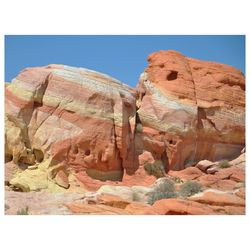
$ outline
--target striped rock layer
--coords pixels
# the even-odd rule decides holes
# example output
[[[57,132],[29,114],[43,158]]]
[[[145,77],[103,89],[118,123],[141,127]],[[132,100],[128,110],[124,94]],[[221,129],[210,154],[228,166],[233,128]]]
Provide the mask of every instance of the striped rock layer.
[[[135,124],[135,99],[131,89],[126,85],[106,75],[85,69],[58,65],[50,65],[46,67],[27,68],[18,75],[6,89],[6,99],[5,103],[6,115],[6,154],[13,157],[14,162],[22,161],[31,165],[35,161],[41,162],[46,158],[52,157],[51,168],[57,170],[71,170],[75,172],[86,171],[92,176],[104,173],[111,177],[121,179],[124,169],[133,168],[134,160],[133,136]],[[54,178],[57,171],[51,171]]]
[[[57,180],[58,185],[68,187],[67,176],[71,173],[87,173],[90,177],[105,180],[122,180],[124,174],[132,176],[138,169],[140,156],[147,151],[151,154],[154,160],[161,160],[167,169],[179,169],[203,159],[214,160],[236,158],[245,144],[245,79],[241,72],[229,66],[210,62],[205,62],[188,58],[175,51],[162,51],[151,54],[148,59],[149,65],[141,76],[137,88],[133,89],[110,76],[82,68],[77,68],[61,65],[52,65],[25,69],[9,84],[5,88],[5,150],[6,162],[12,159],[16,163],[25,163],[30,165],[49,159],[49,178]]]
[[[141,76],[140,81],[137,87],[140,96],[137,102],[139,108],[138,113],[144,132],[143,147],[159,158],[160,156],[166,163],[168,168],[177,170],[200,160],[205,159],[215,161],[223,159],[232,159],[238,156],[245,144],[245,79],[242,73],[238,70],[230,66],[212,62],[207,62],[194,59],[188,58],[177,52],[173,51],[160,51],[151,54],[148,58],[149,65]]]

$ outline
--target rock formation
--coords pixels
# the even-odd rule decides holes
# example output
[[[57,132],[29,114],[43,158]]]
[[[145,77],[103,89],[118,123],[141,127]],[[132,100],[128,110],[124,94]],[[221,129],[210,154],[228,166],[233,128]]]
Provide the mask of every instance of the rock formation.
[[[197,163],[201,160],[218,161],[222,159],[231,160],[239,156],[245,145],[245,78],[240,71],[230,66],[188,58],[176,51],[161,51],[152,53],[148,58],[148,67],[141,75],[137,87],[133,89],[110,76],[86,69],[59,65],[50,65],[43,67],[28,68],[22,71],[5,89],[5,154],[6,162],[12,161],[22,167],[32,166],[15,176],[13,184],[28,190],[36,190],[35,177],[30,172],[42,172],[46,179],[45,188],[49,186],[47,179],[66,189],[70,187],[71,183],[70,176],[74,175],[80,183],[87,184],[86,178],[99,179],[98,189],[107,179],[116,186],[115,181],[122,181],[123,185],[135,185],[139,183],[153,183],[155,178],[146,174],[142,167],[149,162],[161,161],[166,171],[173,170],[181,170]],[[202,171],[194,167],[186,170],[193,173],[194,178],[203,178]],[[33,179],[32,185],[21,182],[27,178]],[[40,167],[46,161],[46,169]]]
[[[144,73],[142,73],[138,87],[140,96],[137,101],[139,108],[138,112],[139,118],[143,128],[143,141],[144,149],[148,150],[155,156],[164,160],[167,168],[178,170],[204,159],[215,161],[223,159],[232,159],[239,155],[245,144],[245,79],[240,71],[230,66],[188,58],[177,52],[173,51],[161,51],[151,54],[148,58],[149,64]]]
[[[106,75],[80,68],[79,69],[66,66],[50,65],[46,67],[32,68],[26,69],[19,74],[6,89],[6,100],[5,104],[6,120],[5,124],[6,134],[5,152],[7,160],[12,158],[15,163],[22,162],[30,165],[41,162],[51,157],[50,172],[51,178],[60,179],[60,177],[66,178],[70,170],[77,174],[84,170],[91,176],[103,179],[122,179],[124,169],[134,168],[137,163],[134,158],[134,147],[135,107],[135,99],[132,89],[118,81]],[[56,178],[60,171],[60,176]]]

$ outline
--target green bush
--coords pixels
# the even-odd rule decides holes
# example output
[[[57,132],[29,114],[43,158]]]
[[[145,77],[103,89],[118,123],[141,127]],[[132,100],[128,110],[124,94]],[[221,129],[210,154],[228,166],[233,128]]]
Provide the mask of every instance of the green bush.
[[[141,123],[138,123],[136,126],[136,132],[140,133],[143,132],[143,127]]]
[[[161,161],[159,160],[158,160],[153,163],[147,163],[144,167],[145,171],[150,175],[154,175],[156,178],[160,178],[164,176],[165,174],[164,166],[163,165]]]
[[[17,211],[17,215],[29,215],[29,209],[27,205],[26,207],[21,209]]]
[[[177,197],[177,194],[175,190],[175,186],[173,181],[168,179],[166,179],[160,183],[156,186],[155,187],[148,195],[148,203],[152,205],[153,203],[154,205],[155,201],[163,199],[173,198]]]
[[[231,166],[228,160],[221,160],[219,163],[219,167],[222,168],[227,168]]]
[[[200,183],[192,181],[188,181],[184,183],[181,187],[179,192],[182,197],[188,197],[193,195],[202,191],[202,185]]]
[[[170,178],[176,183],[179,184],[183,183],[183,180],[178,177],[174,177]]]

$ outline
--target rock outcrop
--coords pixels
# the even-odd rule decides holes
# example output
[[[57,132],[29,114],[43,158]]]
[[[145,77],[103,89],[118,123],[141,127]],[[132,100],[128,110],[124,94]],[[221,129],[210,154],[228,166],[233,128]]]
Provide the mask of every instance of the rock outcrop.
[[[24,69],[5,89],[5,152],[6,162],[12,161],[19,166],[36,166],[46,161],[50,163],[45,170],[28,168],[12,180],[13,185],[24,185],[26,190],[36,190],[34,175],[42,171],[46,181],[40,181],[39,189],[50,186],[49,180],[55,183],[61,188],[68,189],[71,183],[69,177],[73,175],[81,182],[88,185],[89,177],[100,181],[96,184],[93,180],[93,186],[99,187],[107,180],[124,182],[131,185],[153,184],[155,177],[147,175],[143,167],[147,163],[162,162],[166,171],[173,170],[179,170],[203,160],[217,161],[223,159],[231,160],[239,156],[241,151],[245,146],[245,78],[241,72],[230,66],[188,58],[176,51],[160,51],[152,54],[148,57],[149,65],[141,75],[138,85],[133,89],[110,76],[82,68],[76,68],[60,65],[54,65]],[[192,179],[203,178],[202,171],[194,167],[183,172],[183,178],[192,172]],[[231,181],[242,178],[235,173]]]
[[[6,130],[5,153],[7,159],[12,159],[16,163],[20,162],[31,165],[51,157],[50,174],[51,179],[59,180],[58,185],[62,185],[61,176],[66,184],[67,172],[72,171],[77,174],[85,170],[92,178],[121,180],[125,169],[133,169],[137,162],[134,158],[134,150],[135,106],[135,99],[132,89],[118,81],[106,75],[85,69],[58,65],[50,65],[46,67],[27,68],[18,75],[6,89],[6,99],[5,103],[6,119],[5,126]]]
[[[223,159],[235,159],[240,153],[245,144],[245,79],[242,73],[238,70],[229,66],[211,62],[207,62],[189,58],[175,51],[160,51],[152,54],[148,57],[149,64],[144,73],[141,75],[139,84],[137,88],[140,95],[137,104],[139,108],[138,113],[138,119],[142,125],[143,131],[143,146],[145,150],[149,151],[158,158],[160,158],[165,162],[168,169],[178,170],[204,159],[215,161]]]

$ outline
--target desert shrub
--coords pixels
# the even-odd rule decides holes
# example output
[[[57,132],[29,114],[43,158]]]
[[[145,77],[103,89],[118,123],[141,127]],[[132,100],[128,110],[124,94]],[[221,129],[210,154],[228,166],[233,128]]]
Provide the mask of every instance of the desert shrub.
[[[222,168],[227,168],[231,166],[228,160],[221,160],[219,163],[219,167]]]
[[[132,199],[134,201],[140,201],[140,199],[139,195],[135,192],[133,192]]]
[[[176,194],[174,183],[172,180],[166,179],[154,187],[153,191],[151,191],[148,195],[148,203],[152,205],[155,201],[163,199],[173,198],[177,197],[177,192]]]
[[[27,205],[26,207],[21,209],[17,211],[17,215],[29,215],[29,209]]]
[[[171,179],[176,183],[178,184],[183,183],[183,180],[178,177],[172,177]]]
[[[182,197],[188,197],[193,195],[202,191],[202,185],[200,183],[192,181],[188,181],[184,183],[181,187],[179,192]]]
[[[153,163],[147,163],[144,167],[145,171],[150,175],[154,175],[157,178],[163,177],[165,173],[164,167],[161,161],[159,160],[158,160]]]
[[[136,126],[136,132],[142,133],[141,132],[143,131],[143,127],[141,123],[138,123]]]

